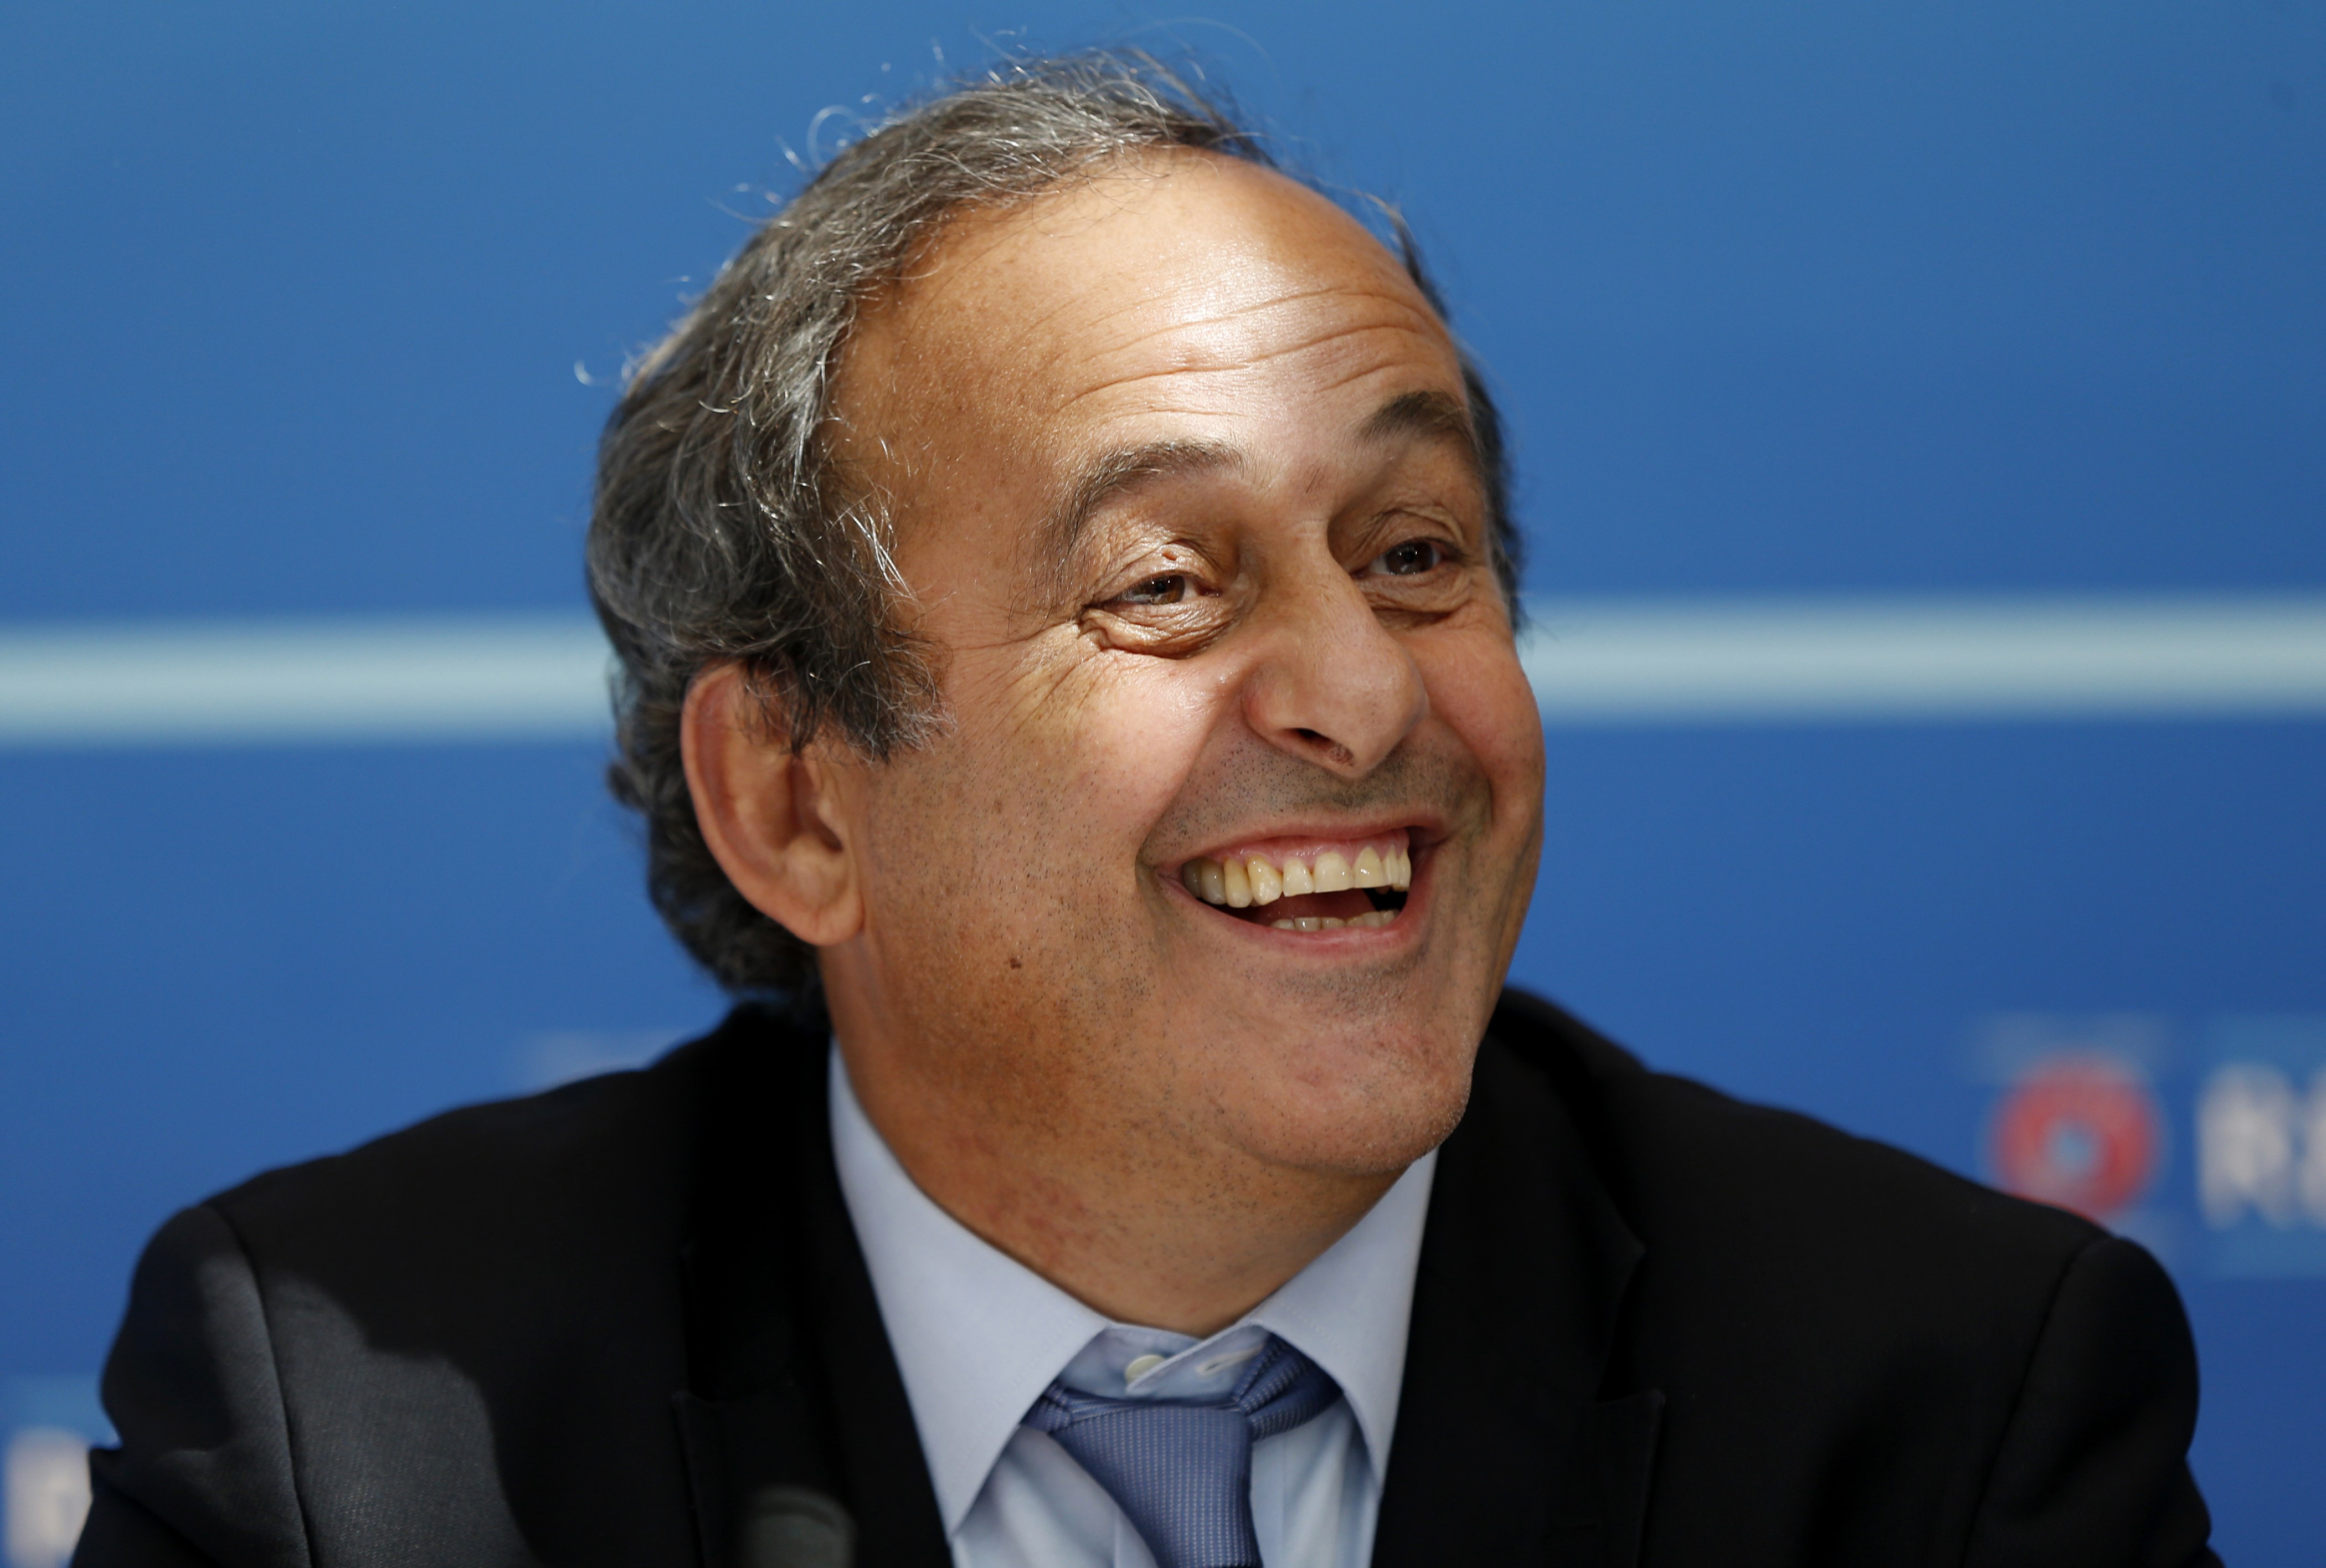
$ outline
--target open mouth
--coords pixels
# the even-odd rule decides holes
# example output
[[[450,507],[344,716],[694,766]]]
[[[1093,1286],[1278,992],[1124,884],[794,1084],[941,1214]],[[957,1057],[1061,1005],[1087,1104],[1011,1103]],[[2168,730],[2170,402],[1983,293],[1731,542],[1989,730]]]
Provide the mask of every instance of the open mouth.
[[[1406,905],[1413,876],[1409,834],[1401,830],[1369,839],[1245,846],[1188,860],[1180,870],[1183,884],[1198,899],[1235,918],[1279,929],[1304,932],[1388,926],[1395,921]]]

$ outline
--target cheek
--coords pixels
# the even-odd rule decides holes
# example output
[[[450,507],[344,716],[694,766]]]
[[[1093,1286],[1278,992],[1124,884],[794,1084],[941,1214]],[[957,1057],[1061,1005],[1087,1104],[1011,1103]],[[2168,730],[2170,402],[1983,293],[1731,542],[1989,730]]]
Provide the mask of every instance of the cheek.
[[[875,898],[888,903],[907,898],[969,910],[996,935],[1045,947],[1100,936],[1107,906],[1121,907],[1140,894],[1140,849],[1188,774],[1210,723],[1209,705],[1163,661],[1084,655],[1040,664],[1021,658],[1009,667],[957,662],[948,682],[949,731],[931,746],[891,763],[870,835]],[[1061,901],[1075,906],[1075,919],[1058,919]]]
[[[1499,632],[1482,631],[1475,640],[1430,649],[1419,658],[1434,715],[1453,731],[1477,761],[1493,790],[1496,827],[1529,831],[1540,814],[1546,761],[1540,713],[1513,648]]]

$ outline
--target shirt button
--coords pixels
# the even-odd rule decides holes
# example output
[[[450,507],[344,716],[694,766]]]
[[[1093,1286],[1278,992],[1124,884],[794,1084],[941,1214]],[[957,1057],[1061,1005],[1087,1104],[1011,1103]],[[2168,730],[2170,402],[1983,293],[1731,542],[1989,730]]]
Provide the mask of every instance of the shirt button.
[[[1151,1353],[1135,1358],[1126,1365],[1123,1374],[1126,1386],[1162,1365],[1168,1358],[1164,1356]]]

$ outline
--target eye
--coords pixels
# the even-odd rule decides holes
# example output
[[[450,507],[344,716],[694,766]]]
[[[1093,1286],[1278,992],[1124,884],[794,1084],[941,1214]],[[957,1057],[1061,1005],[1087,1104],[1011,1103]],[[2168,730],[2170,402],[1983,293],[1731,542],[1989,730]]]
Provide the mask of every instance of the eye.
[[[1135,605],[1154,606],[1181,603],[1196,596],[1196,588],[1190,574],[1177,573],[1157,575],[1139,582],[1118,596],[1118,602]]]
[[[1431,571],[1447,559],[1447,550],[1434,540],[1413,539],[1400,544],[1385,552],[1372,564],[1372,569],[1384,575],[1401,576],[1419,575]]]

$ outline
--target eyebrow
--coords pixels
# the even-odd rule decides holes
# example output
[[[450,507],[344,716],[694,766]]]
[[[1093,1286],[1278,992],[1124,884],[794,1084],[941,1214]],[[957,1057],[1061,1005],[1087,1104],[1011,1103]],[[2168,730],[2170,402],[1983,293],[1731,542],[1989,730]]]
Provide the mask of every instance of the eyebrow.
[[[1045,530],[1058,557],[1070,551],[1098,511],[1111,500],[1157,480],[1244,467],[1250,460],[1246,451],[1224,442],[1168,439],[1108,453],[1093,462],[1077,478],[1049,518]],[[1437,389],[1422,389],[1398,395],[1373,412],[1358,430],[1359,440],[1370,446],[1407,435],[1454,440],[1478,462],[1476,431],[1464,401]]]
[[[1401,394],[1385,404],[1368,419],[1359,434],[1368,444],[1402,436],[1444,437],[1456,440],[1476,456],[1478,449],[1477,434],[1465,402],[1439,390],[1423,389]]]
[[[1217,441],[1168,439],[1107,453],[1081,472],[1048,520],[1046,531],[1060,557],[1073,548],[1094,515],[1110,500],[1156,480],[1243,467],[1249,459],[1241,448]]]

